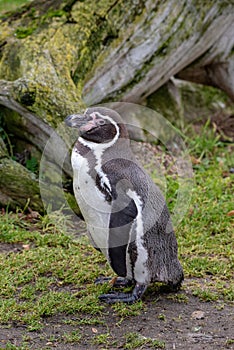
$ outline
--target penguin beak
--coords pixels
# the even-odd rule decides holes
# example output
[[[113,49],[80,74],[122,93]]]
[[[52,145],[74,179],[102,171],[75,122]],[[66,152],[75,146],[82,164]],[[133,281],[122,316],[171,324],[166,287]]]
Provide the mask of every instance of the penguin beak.
[[[105,121],[102,119],[97,118],[96,114],[94,113],[93,113],[89,115],[83,114],[85,115],[77,114],[69,115],[65,120],[65,124],[70,127],[78,128],[80,133],[85,133],[90,131],[100,126],[105,124]]]
[[[67,116],[65,120],[64,121],[66,125],[70,127],[79,128],[86,123],[86,117],[84,115],[78,114],[73,114],[68,116]]]

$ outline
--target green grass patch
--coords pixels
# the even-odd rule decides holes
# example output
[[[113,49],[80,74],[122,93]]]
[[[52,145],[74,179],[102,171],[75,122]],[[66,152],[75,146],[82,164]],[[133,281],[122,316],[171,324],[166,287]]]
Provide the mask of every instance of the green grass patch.
[[[180,294],[169,294],[167,297],[167,299],[173,300],[174,302],[181,303],[188,303],[189,299],[187,295],[183,293],[178,293]]]
[[[230,279],[232,275],[233,261],[233,218],[227,214],[233,209],[233,175],[227,176],[223,173],[228,170],[228,166],[220,165],[217,159],[210,160],[209,164],[201,165],[202,169],[196,170],[195,175],[196,185],[192,190],[192,200],[190,206],[190,213],[184,219],[178,230],[177,234],[181,255],[185,270],[188,276],[195,277],[214,276]]]
[[[198,287],[194,282],[194,294],[204,301],[215,300],[222,298],[226,300],[234,300],[233,272],[234,264],[233,248],[234,230],[233,228],[234,224],[233,216],[228,214],[234,209],[233,202],[234,175],[229,171],[234,165],[234,145],[222,143],[208,121],[199,134],[191,133],[190,137],[186,138],[193,164],[194,176],[194,184],[190,190],[191,199],[188,211],[181,222],[176,228],[176,233],[178,241],[180,260],[183,266],[186,278],[200,278],[201,283]],[[167,185],[167,191],[166,195],[171,213],[176,203],[179,186],[179,181],[176,175],[166,175]]]
[[[0,287],[0,322],[6,324],[13,321],[22,324],[27,324],[32,331],[40,327],[42,318],[61,313],[71,314],[77,312],[87,313],[90,315],[97,315],[101,313],[103,309],[103,305],[98,302],[98,294],[105,292],[106,286],[94,286],[93,282],[95,278],[105,270],[106,264],[104,259],[101,254],[96,253],[93,248],[89,246],[86,237],[77,242],[70,237],[54,228],[44,231],[31,231],[20,226],[15,214],[8,214],[0,217],[0,241],[9,244],[20,244],[28,248],[15,252],[0,253],[0,268],[1,272]]]
[[[71,331],[73,332],[68,332],[63,334],[62,338],[65,343],[76,343],[80,341],[82,337],[80,333],[77,331]]]
[[[133,333],[128,333],[125,335],[126,341],[126,342],[123,348],[126,349],[138,349],[143,348],[146,346],[151,348],[152,349],[165,349],[165,342],[159,340],[141,336],[139,333],[131,332]]]

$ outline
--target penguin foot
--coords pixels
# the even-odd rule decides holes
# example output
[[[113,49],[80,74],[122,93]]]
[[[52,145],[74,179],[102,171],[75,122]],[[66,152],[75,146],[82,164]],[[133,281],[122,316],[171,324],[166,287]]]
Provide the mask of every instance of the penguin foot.
[[[126,278],[122,277],[113,277],[115,278],[107,277],[100,277],[95,280],[95,284],[103,284],[108,282],[110,283],[112,287],[116,288],[120,288],[129,287],[133,285],[133,281],[130,280]]]
[[[121,302],[131,304],[135,302],[140,299],[143,295],[146,289],[147,289],[147,285],[142,285],[136,284],[136,286],[134,288],[132,293],[128,293],[112,292],[108,294],[104,294],[99,296],[99,300],[105,302],[109,304],[112,304],[117,302]]]

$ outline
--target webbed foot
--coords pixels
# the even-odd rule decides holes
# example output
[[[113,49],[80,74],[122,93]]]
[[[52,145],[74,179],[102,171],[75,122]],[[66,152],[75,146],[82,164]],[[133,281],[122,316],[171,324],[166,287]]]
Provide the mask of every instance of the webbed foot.
[[[106,294],[100,295],[99,298],[100,300],[109,304],[112,304],[117,302],[121,302],[131,304],[135,302],[140,299],[143,295],[146,289],[147,289],[147,285],[142,285],[136,284],[136,285],[134,288],[132,293],[127,293],[113,292]]]

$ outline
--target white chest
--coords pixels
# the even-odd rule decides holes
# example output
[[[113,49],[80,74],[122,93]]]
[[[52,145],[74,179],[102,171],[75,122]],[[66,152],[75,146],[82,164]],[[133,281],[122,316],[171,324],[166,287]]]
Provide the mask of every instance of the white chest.
[[[101,249],[103,253],[107,256],[108,241],[109,229],[109,223],[110,219],[111,207],[105,200],[105,196],[99,191],[94,180],[89,173],[90,169],[89,164],[87,159],[82,156],[75,150],[73,150],[71,159],[72,163],[73,171],[73,185],[75,197],[87,225],[88,230],[92,240],[95,246]]]

